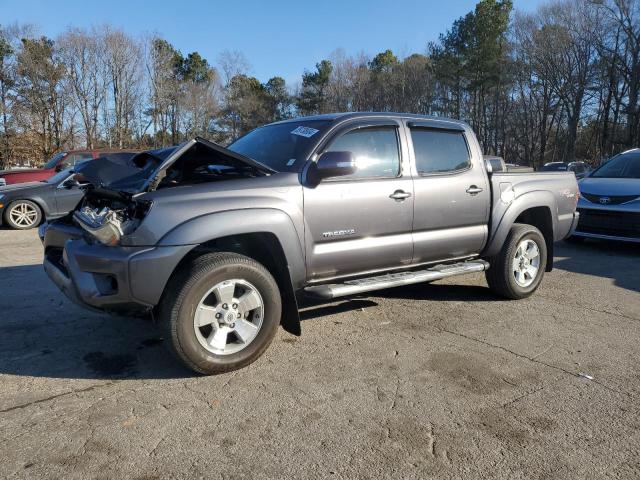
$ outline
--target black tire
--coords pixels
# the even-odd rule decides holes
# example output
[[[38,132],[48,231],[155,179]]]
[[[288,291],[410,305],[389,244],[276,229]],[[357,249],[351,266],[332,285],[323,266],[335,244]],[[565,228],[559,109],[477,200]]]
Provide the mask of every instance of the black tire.
[[[4,215],[4,220],[7,225],[14,229],[25,230],[38,227],[42,221],[42,211],[39,205],[29,200],[18,200],[11,203],[6,209]],[[25,206],[30,212],[35,211],[35,218],[28,220],[34,222],[27,225],[16,223],[11,217],[11,212],[22,207]]]
[[[238,254],[225,252],[206,253],[184,265],[169,281],[159,307],[159,318],[164,337],[173,353],[185,366],[201,374],[217,374],[239,369],[253,362],[263,354],[273,339],[280,323],[282,308],[281,296],[276,281],[266,268],[251,258]],[[223,355],[218,355],[204,348],[199,341],[194,330],[194,317],[197,306],[207,291],[217,284],[229,279],[241,279],[251,283],[258,291],[264,303],[264,313],[261,326],[255,338],[239,352]]]
[[[514,224],[509,233],[499,253],[492,257],[487,259],[490,264],[489,268],[485,273],[486,279],[490,289],[495,293],[509,299],[521,299],[532,295],[538,287],[543,277],[547,262],[547,249],[543,235],[536,227],[524,224]],[[518,284],[514,275],[512,264],[519,244],[526,239],[534,240],[539,250],[540,261],[537,273],[532,283],[525,287]]]

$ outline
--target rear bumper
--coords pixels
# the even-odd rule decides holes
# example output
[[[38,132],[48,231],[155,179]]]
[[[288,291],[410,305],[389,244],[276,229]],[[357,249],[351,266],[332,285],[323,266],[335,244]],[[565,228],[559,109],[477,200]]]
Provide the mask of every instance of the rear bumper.
[[[192,246],[149,247],[110,247],[86,242],[81,231],[72,225],[54,223],[41,230],[41,236],[45,247],[44,268],[49,277],[68,298],[79,305],[103,311],[123,311],[148,310],[158,303],[168,280],[178,263]]]
[[[568,233],[565,237],[566,238],[574,234],[575,231],[579,222],[580,214],[580,213],[576,211],[573,215],[573,219]]]

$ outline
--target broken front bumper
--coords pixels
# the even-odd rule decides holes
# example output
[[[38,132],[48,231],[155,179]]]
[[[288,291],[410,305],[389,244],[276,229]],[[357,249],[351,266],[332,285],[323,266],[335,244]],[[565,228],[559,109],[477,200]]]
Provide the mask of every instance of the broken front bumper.
[[[82,230],[72,225],[61,223],[54,223],[41,228],[40,235],[45,248],[44,269],[51,279],[69,299],[78,304],[89,308],[107,311],[120,311],[147,310],[158,304],[167,282],[179,262],[192,246],[142,247],[111,247],[85,241]]]

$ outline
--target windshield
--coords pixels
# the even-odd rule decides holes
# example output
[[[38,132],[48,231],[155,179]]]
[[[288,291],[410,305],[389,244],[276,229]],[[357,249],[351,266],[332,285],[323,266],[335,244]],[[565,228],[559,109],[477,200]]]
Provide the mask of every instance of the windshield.
[[[317,140],[317,135],[331,122],[327,121],[301,121],[269,125],[255,129],[226,147],[230,150],[243,155],[263,164],[279,172],[298,172],[311,144]]]
[[[640,178],[640,154],[635,153],[633,154],[621,154],[616,156],[593,172],[589,177],[604,178]]]
[[[51,169],[55,168],[58,163],[67,153],[65,152],[59,152],[59,153],[55,155],[46,162],[43,168],[46,169]]]
[[[550,164],[547,164],[540,168],[540,171],[567,171],[568,167],[568,165],[564,163],[554,163]]]

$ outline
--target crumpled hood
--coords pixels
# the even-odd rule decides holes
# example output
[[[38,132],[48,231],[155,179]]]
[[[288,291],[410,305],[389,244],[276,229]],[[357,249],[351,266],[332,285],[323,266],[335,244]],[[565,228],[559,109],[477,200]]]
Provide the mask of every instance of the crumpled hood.
[[[597,195],[618,196],[629,196],[636,195],[640,196],[640,179],[626,178],[609,178],[587,177],[579,182],[579,188],[582,193]]]
[[[164,159],[158,157],[151,151],[142,152],[136,155],[125,163],[115,161],[107,157],[94,160],[83,164],[76,168],[76,172],[80,174],[90,183],[97,188],[112,190],[131,195],[147,191],[155,190],[166,174],[168,168],[172,165],[191,149],[197,146],[218,155],[222,155],[233,160],[250,166],[264,173],[277,173],[268,167],[249,158],[201,138],[196,138],[179,145]]]
[[[137,193],[146,181],[151,167],[143,168],[135,166],[133,163],[121,163],[113,160],[107,157],[101,157],[76,167],[75,171],[95,187],[98,188],[104,188],[131,193]]]

